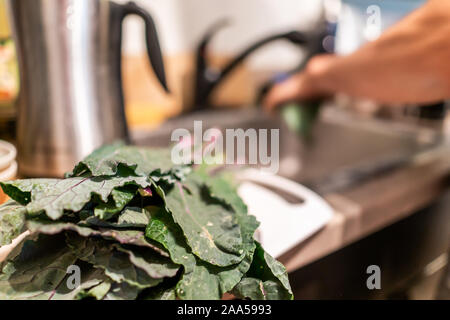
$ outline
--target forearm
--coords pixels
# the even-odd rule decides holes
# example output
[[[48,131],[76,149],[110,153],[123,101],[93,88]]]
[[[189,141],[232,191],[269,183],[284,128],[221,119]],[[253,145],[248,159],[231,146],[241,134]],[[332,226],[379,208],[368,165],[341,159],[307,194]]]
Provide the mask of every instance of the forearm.
[[[409,16],[385,33],[376,41],[369,43],[353,54],[341,57],[335,57],[328,62],[320,61],[312,62],[309,67],[310,78],[320,91],[332,93],[341,92],[354,96],[371,98],[383,102],[418,103],[435,101],[450,97],[450,0],[431,0],[424,7]]]
[[[344,93],[351,96],[368,98],[385,103],[428,103],[450,98],[450,0],[429,0],[426,4],[386,32],[377,40],[369,43],[349,56],[322,55],[314,58],[309,62],[305,70],[295,75],[286,81],[274,87],[265,99],[264,104],[266,109],[272,109],[290,100],[308,100],[320,98],[338,93]]]

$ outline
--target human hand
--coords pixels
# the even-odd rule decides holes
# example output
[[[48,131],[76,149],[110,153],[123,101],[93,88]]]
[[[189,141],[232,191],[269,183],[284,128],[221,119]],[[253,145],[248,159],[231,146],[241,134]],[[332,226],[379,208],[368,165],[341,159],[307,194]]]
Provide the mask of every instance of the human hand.
[[[264,103],[266,110],[272,110],[277,106],[292,100],[310,100],[320,98],[338,93],[343,93],[358,98],[366,98],[387,104],[432,103],[450,98],[450,23],[450,0],[429,0],[425,5],[408,16],[393,27],[388,30],[376,41],[370,42],[352,54],[347,56],[320,55],[314,58],[309,62],[305,70],[293,76],[286,81],[274,87],[265,98]]]
[[[272,111],[276,107],[291,101],[304,101],[317,100],[326,97],[332,93],[322,86],[321,85],[321,78],[328,68],[337,58],[335,55],[325,54],[312,58],[304,70],[294,75],[285,81],[274,86],[265,97],[263,101],[264,108],[268,111]]]

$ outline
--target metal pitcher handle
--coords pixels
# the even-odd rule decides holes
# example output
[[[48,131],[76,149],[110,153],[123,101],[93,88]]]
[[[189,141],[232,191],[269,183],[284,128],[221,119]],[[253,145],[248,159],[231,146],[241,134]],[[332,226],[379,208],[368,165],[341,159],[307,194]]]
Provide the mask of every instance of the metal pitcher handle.
[[[169,92],[166,77],[162,54],[156,27],[153,19],[149,12],[135,3],[136,2],[129,2],[122,5],[116,4],[116,10],[121,10],[119,11],[121,24],[125,18],[129,15],[136,15],[140,17],[144,20],[145,24],[145,30],[147,51],[150,62],[156,76],[162,86],[166,92]]]

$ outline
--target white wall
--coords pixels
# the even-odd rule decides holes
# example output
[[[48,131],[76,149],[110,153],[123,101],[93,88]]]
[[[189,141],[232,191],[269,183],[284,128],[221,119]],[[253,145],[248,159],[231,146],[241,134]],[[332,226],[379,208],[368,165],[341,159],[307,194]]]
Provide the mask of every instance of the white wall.
[[[311,25],[319,17],[322,0],[138,0],[137,2],[151,12],[157,24],[164,53],[170,55],[193,50],[201,37],[212,24],[222,18],[228,18],[232,24],[218,34],[213,43],[213,50],[222,54],[232,55],[259,38],[276,32],[294,29],[304,29]],[[267,66],[283,68],[297,62],[299,58],[298,51],[291,48],[289,44],[285,44],[280,42],[265,50],[251,61],[252,66]],[[143,27],[138,18],[131,18],[126,22],[125,41],[125,53],[129,55],[138,55],[143,53],[145,49],[143,38]],[[128,0],[119,0],[120,3]]]

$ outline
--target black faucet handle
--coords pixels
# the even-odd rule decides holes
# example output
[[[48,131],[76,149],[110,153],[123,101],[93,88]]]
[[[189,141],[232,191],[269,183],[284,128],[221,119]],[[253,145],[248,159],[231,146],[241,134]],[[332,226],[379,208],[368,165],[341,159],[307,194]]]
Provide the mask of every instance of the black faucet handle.
[[[287,32],[284,37],[291,42],[295,44],[302,45],[304,45],[310,41],[309,36],[303,32],[297,31],[294,30],[294,31]]]

